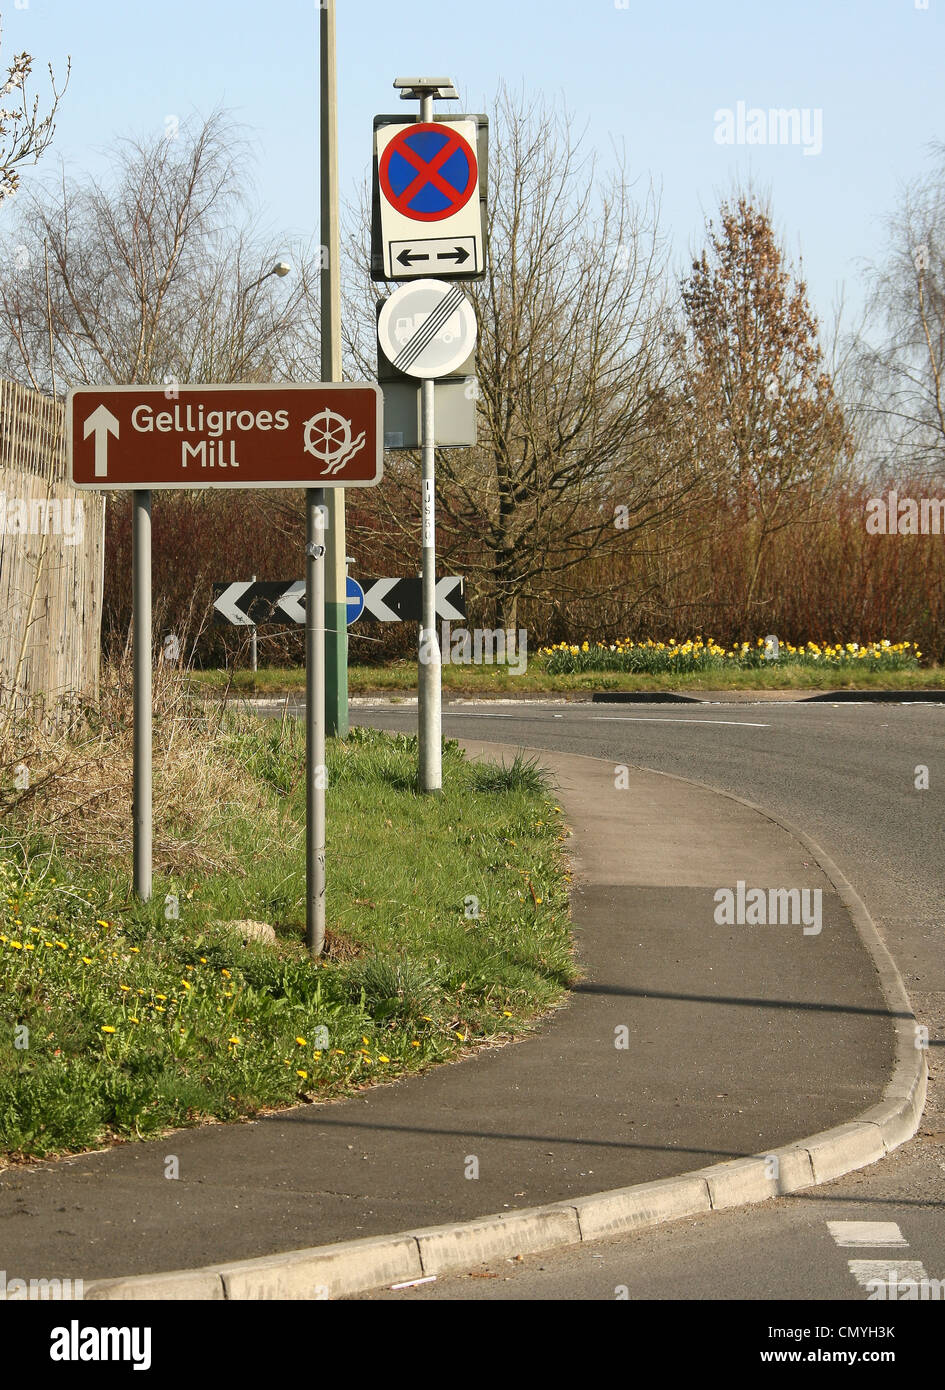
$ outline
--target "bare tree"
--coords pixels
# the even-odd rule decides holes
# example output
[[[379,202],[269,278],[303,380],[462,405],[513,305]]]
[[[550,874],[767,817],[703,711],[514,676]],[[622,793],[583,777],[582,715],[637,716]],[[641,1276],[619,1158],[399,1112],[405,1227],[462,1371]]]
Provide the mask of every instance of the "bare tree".
[[[882,333],[882,341],[870,343],[862,336],[860,356],[864,397],[878,431],[879,466],[888,470],[892,459],[912,477],[926,474],[940,481],[945,474],[945,143],[933,144],[934,167],[902,190],[900,208],[886,220],[890,246],[884,264],[867,267],[870,290],[869,306],[874,338]]]
[[[687,489],[659,421],[666,405],[672,359],[665,349],[665,261],[652,189],[638,200],[619,161],[614,173],[601,174],[566,112],[542,100],[528,101],[501,88],[491,116],[487,275],[469,287],[479,326],[476,385],[480,442],[475,449],[441,451],[438,460],[438,505],[444,519],[442,563],[456,555],[504,627],[516,628],[520,600],[562,602],[581,562],[615,554]],[[362,202],[348,240],[363,278],[349,290],[346,324],[350,359],[356,370],[373,371],[373,292],[365,293],[368,220]],[[376,501],[397,544],[415,543],[416,512],[401,505],[406,492],[416,493],[416,461],[392,458],[386,486]]]
[[[146,141],[122,141],[116,148],[109,182],[60,180],[24,195],[19,218],[7,240],[17,242],[16,273],[0,282],[0,365],[7,373],[48,391],[53,379],[68,384],[264,379],[314,370],[318,259],[305,247],[293,248],[294,277],[276,297],[265,275],[282,246],[261,235],[241,192],[251,183],[243,147],[233,126],[218,111],[208,119]],[[53,371],[49,363],[49,339],[53,346]]]
[[[20,186],[19,165],[28,162],[36,163],[52,141],[55,131],[55,116],[62,96],[68,84],[72,60],[67,60],[66,79],[61,88],[57,87],[51,63],[49,69],[52,94],[50,109],[41,117],[38,95],[30,105],[27,88],[34,60],[27,52],[15,54],[7,70],[6,79],[0,87],[0,202],[16,194]],[[6,105],[18,99],[19,105]]]

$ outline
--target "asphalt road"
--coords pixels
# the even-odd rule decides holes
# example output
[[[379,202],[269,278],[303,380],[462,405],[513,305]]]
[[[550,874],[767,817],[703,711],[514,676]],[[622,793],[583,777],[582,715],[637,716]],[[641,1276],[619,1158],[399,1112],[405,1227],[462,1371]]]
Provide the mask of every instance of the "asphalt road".
[[[458,1299],[726,1299],[867,1300],[863,1261],[921,1270],[932,1279],[945,1279],[945,831],[945,710],[942,706],[797,703],[678,706],[628,706],[529,702],[522,705],[444,706],[444,735],[577,753],[681,776],[751,800],[803,828],[830,854],[860,893],[899,966],[920,1022],[929,1027],[930,1097],[919,1136],[884,1162],[803,1196],[657,1229],[636,1236],[466,1274],[405,1291],[375,1293],[365,1298]],[[353,712],[354,721],[402,732],[415,731],[417,713],[413,706],[362,706]],[[864,1246],[849,1248],[827,1222],[888,1223],[866,1228]],[[917,788],[926,767],[928,789]]]

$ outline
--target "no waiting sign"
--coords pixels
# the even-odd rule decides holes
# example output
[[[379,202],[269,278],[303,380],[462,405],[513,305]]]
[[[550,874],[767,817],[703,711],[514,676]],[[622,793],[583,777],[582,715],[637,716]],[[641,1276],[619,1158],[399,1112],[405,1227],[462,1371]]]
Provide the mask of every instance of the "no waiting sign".
[[[376,384],[335,383],[300,385],[279,383],[268,385],[184,385],[167,389],[148,385],[73,388],[68,394],[66,414],[67,448],[72,482],[78,487],[103,489],[297,487],[373,486],[381,480],[383,468],[383,394]]]
[[[406,121],[401,117],[375,117],[375,168],[372,233],[372,277],[376,280],[404,280],[433,275],[446,279],[476,279],[484,274],[486,170],[488,122],[485,117],[465,116],[446,121]]]

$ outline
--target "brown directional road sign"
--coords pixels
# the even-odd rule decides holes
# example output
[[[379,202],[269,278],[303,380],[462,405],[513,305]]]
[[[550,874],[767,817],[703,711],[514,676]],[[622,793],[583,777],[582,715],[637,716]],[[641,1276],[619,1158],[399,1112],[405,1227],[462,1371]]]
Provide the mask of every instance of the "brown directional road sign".
[[[79,488],[125,489],[372,486],[381,481],[383,465],[383,395],[376,383],[138,386],[78,387],[69,392],[66,411],[67,447],[72,482]]]

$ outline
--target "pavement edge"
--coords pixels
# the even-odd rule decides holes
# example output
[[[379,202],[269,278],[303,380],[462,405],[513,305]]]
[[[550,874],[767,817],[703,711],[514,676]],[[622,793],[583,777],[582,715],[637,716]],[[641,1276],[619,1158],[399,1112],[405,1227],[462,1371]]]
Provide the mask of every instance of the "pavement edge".
[[[508,1213],[202,1268],[94,1281],[85,1288],[84,1300],[331,1300],[385,1286],[468,1269],[471,1265],[637,1231],[684,1218],[756,1203],[819,1185],[880,1160],[916,1134],[924,1107],[928,1075],[927,1061],[904,981],[864,903],[834,861],[806,832],[748,800],[688,778],[650,768],[640,769],[722,795],[758,813],[802,843],[834,886],[876,968],[896,1035],[896,1063],[881,1100],[852,1121],[767,1153],[723,1162],[674,1177]],[[550,750],[528,749],[546,756]]]

